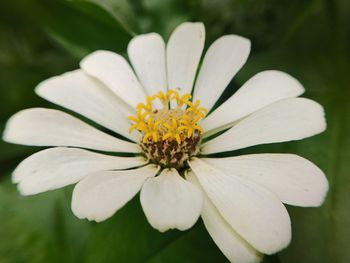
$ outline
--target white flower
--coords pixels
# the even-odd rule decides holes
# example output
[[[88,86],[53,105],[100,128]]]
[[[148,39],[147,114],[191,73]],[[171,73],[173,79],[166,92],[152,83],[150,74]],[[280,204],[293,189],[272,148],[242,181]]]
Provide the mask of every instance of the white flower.
[[[8,121],[4,134],[4,140],[13,143],[38,146],[59,146],[38,152],[22,162],[13,173],[13,181],[23,195],[31,195],[77,183],[73,193],[72,209],[75,216],[99,222],[108,218],[139,192],[142,207],[150,224],[161,232],[175,228],[182,230],[190,228],[201,216],[209,233],[217,245],[231,262],[259,262],[262,254],[273,254],[287,246],[291,238],[291,222],[283,203],[298,206],[321,206],[328,188],[328,182],[320,169],[310,162],[294,154],[256,154],[222,158],[212,158],[209,154],[236,150],[255,145],[303,139],[322,132],[326,127],[323,108],[317,103],[306,98],[296,98],[305,91],[299,82],[285,73],[277,71],[265,71],[257,74],[245,83],[235,94],[205,117],[206,111],[210,111],[230,81],[246,61],[250,51],[250,40],[234,35],[222,36],[211,45],[205,55],[192,92],[193,85],[204,45],[205,31],[202,23],[182,23],[172,34],[166,47],[162,38],[156,33],[141,35],[132,39],[128,47],[128,54],[133,70],[122,56],[108,51],[97,51],[84,58],[79,69],[44,81],[35,89],[38,95],[56,104],[87,118],[111,132],[107,134],[62,111],[42,108],[27,109],[16,114]],[[121,157],[119,153],[138,153],[130,157]],[[80,148],[95,150],[106,154],[89,151]],[[123,137],[112,136],[111,131]],[[220,136],[211,136],[224,131]]]

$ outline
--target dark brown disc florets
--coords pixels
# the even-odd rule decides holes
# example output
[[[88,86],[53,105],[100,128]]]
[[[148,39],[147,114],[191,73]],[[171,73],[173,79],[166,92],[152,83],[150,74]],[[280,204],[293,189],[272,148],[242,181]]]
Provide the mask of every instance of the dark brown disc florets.
[[[161,139],[156,142],[150,140],[147,142],[141,142],[140,145],[144,153],[149,160],[154,163],[158,164],[164,168],[172,168],[181,169],[186,165],[186,161],[192,156],[196,155],[199,151],[200,135],[197,131],[189,138],[183,136],[179,144],[175,139],[169,140],[163,140]]]

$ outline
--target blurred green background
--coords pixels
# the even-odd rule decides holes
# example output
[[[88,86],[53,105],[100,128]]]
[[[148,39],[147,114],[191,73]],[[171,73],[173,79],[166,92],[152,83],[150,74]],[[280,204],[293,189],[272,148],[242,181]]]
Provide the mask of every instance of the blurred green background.
[[[298,0],[294,1],[272,0],[188,0],[85,0],[13,0],[0,2],[0,133],[10,115],[24,108],[39,106],[55,107],[34,95],[33,89],[43,79],[77,68],[80,59],[93,50],[106,49],[125,54],[127,44],[133,35],[152,31],[159,32],[166,40],[174,27],[183,21],[204,21],[207,33],[206,46],[222,34],[238,34],[252,39],[252,53],[247,63],[227,89],[222,99],[231,94],[253,74],[266,69],[276,69],[286,71],[301,81],[307,90],[304,96],[320,102],[326,109],[328,128],[325,133],[302,141],[249,148],[240,152],[289,152],[298,154],[314,162],[326,173],[330,183],[330,189],[325,204],[320,208],[306,208],[288,207],[293,222],[293,239],[291,245],[279,254],[265,257],[264,262],[302,263],[350,263],[350,68],[350,0]],[[162,235],[148,225],[137,198],[128,204],[109,220],[99,224],[76,219],[69,210],[72,186],[31,197],[20,197],[10,179],[11,172],[20,161],[39,149],[32,147],[15,146],[0,141],[0,263],[15,262],[167,262],[228,262],[211,240],[200,220],[189,232],[170,231]]]

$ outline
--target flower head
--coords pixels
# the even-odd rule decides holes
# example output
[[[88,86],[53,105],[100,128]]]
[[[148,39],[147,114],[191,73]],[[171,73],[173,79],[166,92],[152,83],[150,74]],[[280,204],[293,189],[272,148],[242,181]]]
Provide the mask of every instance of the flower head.
[[[229,153],[249,146],[303,139],[321,133],[326,127],[323,108],[315,101],[298,97],[305,91],[300,83],[288,74],[277,71],[266,71],[256,74],[219,107],[213,108],[216,102],[233,77],[246,62],[250,49],[250,40],[234,35],[224,36],[215,41],[206,52],[197,76],[197,71],[204,45],[205,31],[202,23],[184,23],[177,27],[171,36],[167,46],[158,34],[153,33],[137,36],[130,41],[128,48],[128,56],[133,67],[120,55],[107,51],[97,51],[87,56],[80,64],[80,69],[51,78],[41,83],[36,89],[38,95],[52,102],[84,116],[110,132],[106,133],[62,111],[38,108],[24,110],[16,114],[8,121],[4,134],[4,140],[18,144],[53,147],[39,152],[25,159],[13,173],[13,181],[23,195],[31,195],[76,183],[72,200],[72,211],[78,217],[99,222],[109,218],[140,191],[141,205],[148,220],[152,226],[162,232],[171,229],[185,230],[193,226],[200,215],[212,239],[231,262],[259,262],[262,254],[272,254],[287,246],[291,238],[290,219],[283,203],[299,206],[318,206],[322,204],[328,188],[328,182],[320,169],[304,158],[291,154],[255,154],[221,158],[214,158],[211,154],[225,152]],[[133,153],[128,158],[120,153]]]
[[[180,96],[178,91],[169,89],[166,93],[161,91],[154,95],[146,98],[146,104],[140,102],[136,107],[136,116],[129,116],[128,119],[133,122],[130,128],[130,133],[135,129],[142,133],[142,137],[140,146],[147,158],[154,163],[160,165],[164,168],[175,168],[179,169],[185,166],[187,161],[198,153],[199,149],[199,144],[203,129],[198,123],[205,116],[206,110],[198,107],[200,103],[198,99],[194,105],[190,100],[192,95],[188,94]],[[158,109],[157,106],[161,105]],[[154,102],[160,102],[157,104]]]

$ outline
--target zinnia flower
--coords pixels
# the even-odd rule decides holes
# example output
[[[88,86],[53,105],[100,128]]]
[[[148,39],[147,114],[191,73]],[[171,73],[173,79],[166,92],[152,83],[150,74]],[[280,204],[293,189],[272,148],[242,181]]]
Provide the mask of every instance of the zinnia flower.
[[[29,157],[20,164],[13,173],[13,181],[23,195],[31,195],[76,183],[72,198],[72,211],[77,217],[100,222],[110,217],[140,191],[141,205],[150,224],[161,232],[171,229],[185,230],[193,226],[200,215],[214,241],[229,260],[236,262],[259,262],[262,254],[272,254],[286,247],[291,239],[291,222],[284,204],[299,206],[319,206],[323,203],[328,187],[328,182],[320,169],[304,158],[291,154],[257,154],[220,158],[210,155],[222,152],[229,152],[255,145],[298,140],[323,132],[326,127],[323,108],[317,103],[305,98],[298,98],[305,90],[297,80],[285,73],[273,70],[258,73],[249,80],[234,94],[220,106],[214,107],[225,88],[246,61],[250,51],[250,40],[236,35],[226,35],[216,40],[207,50],[196,78],[196,74],[204,46],[205,30],[202,23],[183,23],[174,30],[166,46],[160,35],[153,33],[133,37],[128,46],[128,56],[133,69],[122,56],[109,51],[97,51],[82,59],[79,69],[49,79],[39,84],[35,92],[43,98],[82,116],[99,127],[94,127],[63,111],[43,108],[26,109],[16,114],[8,121],[4,134],[4,141],[18,144],[38,146],[57,146],[39,152]]]

